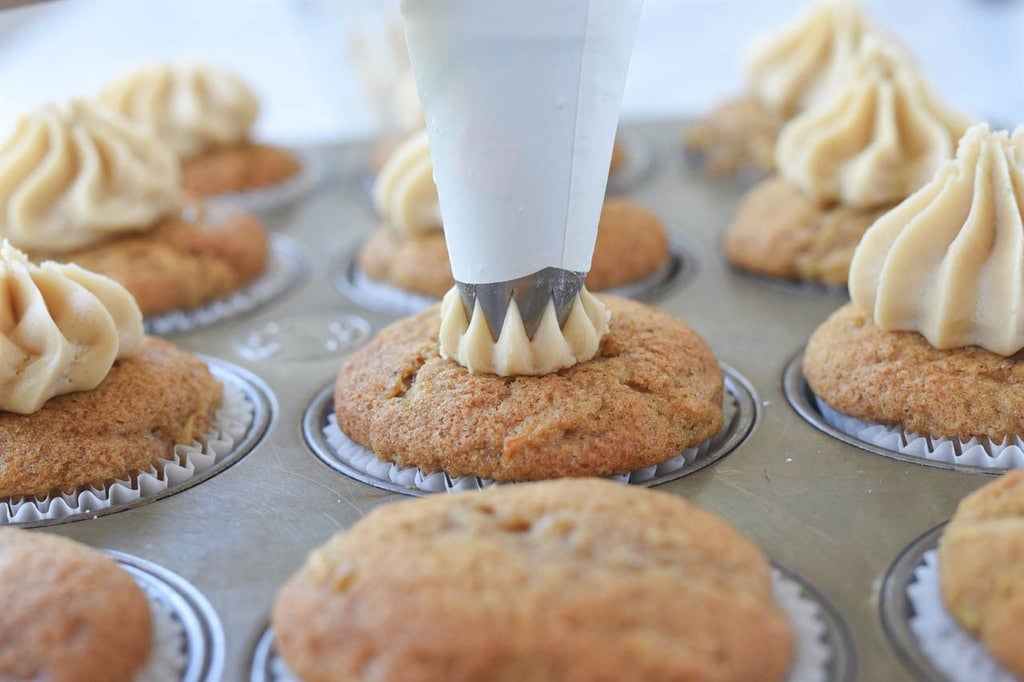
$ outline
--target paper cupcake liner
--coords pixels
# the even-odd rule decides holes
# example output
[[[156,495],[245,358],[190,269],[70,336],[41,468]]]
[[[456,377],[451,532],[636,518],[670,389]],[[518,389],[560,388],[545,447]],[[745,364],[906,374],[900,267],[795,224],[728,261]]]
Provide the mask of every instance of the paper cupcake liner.
[[[65,518],[132,503],[140,499],[157,495],[207,471],[220,459],[232,451],[237,443],[245,436],[253,422],[255,407],[242,389],[224,380],[222,405],[216,413],[214,426],[204,435],[203,443],[181,444],[174,446],[174,456],[133,475],[101,485],[86,486],[69,493],[52,493],[43,497],[31,497],[9,498],[0,502],[0,525],[28,523]]]
[[[164,314],[145,318],[144,324],[146,333],[160,336],[194,330],[250,311],[281,295],[299,281],[305,269],[306,263],[299,247],[294,241],[281,235],[270,234],[271,247],[266,269],[263,274],[237,291],[224,298],[215,300],[195,309],[174,311]]]
[[[417,467],[404,467],[379,459],[376,454],[350,438],[338,426],[336,416],[331,412],[323,429],[324,435],[338,457],[358,472],[372,479],[389,482],[402,488],[430,493],[456,492],[470,490],[478,490],[501,485],[515,485],[515,482],[500,482],[469,475],[452,477],[443,472],[427,473]],[[662,463],[607,477],[612,480],[635,485],[649,484],[653,480],[681,472],[699,459],[707,456],[710,451],[727,439],[739,411],[738,401],[728,392],[723,393],[723,426],[720,432],[710,439],[687,449]]]
[[[137,581],[149,601],[153,634],[153,647],[145,666],[135,675],[134,682],[176,682],[180,680],[187,664],[187,639],[184,626],[178,618],[172,606],[167,603],[162,595],[145,582]]]
[[[1018,436],[1008,437],[997,443],[989,439],[972,438],[966,441],[955,439],[927,436],[907,431],[899,427],[870,423],[837,411],[817,396],[813,396],[819,412],[828,424],[845,433],[880,448],[917,458],[930,461],[995,469],[1024,468],[1024,441]]]
[[[981,643],[965,631],[948,612],[942,599],[937,552],[933,548],[923,555],[921,564],[914,570],[913,581],[907,586],[906,595],[914,610],[908,624],[910,629],[916,637],[920,648],[932,664],[952,682],[1014,682],[1015,677],[990,655]]]
[[[817,601],[807,595],[801,583],[787,576],[774,566],[771,573],[773,593],[776,603],[785,615],[795,635],[795,653],[793,662],[786,678],[787,682],[828,682],[832,679],[837,679],[830,666],[835,657],[831,646],[827,640],[828,628],[822,617],[821,609]],[[252,679],[273,682],[300,682],[270,642],[268,646],[258,648]],[[266,660],[259,660],[262,655]]]
[[[300,163],[300,170],[294,175],[276,185],[241,192],[216,195],[205,198],[204,202],[213,207],[231,207],[240,209],[248,213],[261,214],[269,213],[285,207],[311,194],[323,184],[327,176],[326,163],[320,155],[306,152],[294,154]]]

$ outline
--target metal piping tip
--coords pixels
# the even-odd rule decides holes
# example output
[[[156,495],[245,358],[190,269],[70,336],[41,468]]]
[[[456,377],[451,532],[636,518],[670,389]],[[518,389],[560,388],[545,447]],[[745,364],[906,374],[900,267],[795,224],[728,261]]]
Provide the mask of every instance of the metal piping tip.
[[[492,337],[496,341],[500,336],[509,304],[514,299],[517,304],[528,338],[532,340],[538,328],[549,300],[553,302],[559,326],[564,327],[574,302],[582,288],[586,273],[553,268],[547,268],[518,279],[495,283],[475,284],[456,283],[468,319],[472,320],[478,301]]]

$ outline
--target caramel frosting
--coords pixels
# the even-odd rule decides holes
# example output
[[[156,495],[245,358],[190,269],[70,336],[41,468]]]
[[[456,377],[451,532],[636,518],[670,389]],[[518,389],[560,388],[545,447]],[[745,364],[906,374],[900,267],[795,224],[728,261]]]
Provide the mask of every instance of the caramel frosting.
[[[803,110],[813,103],[835,83],[843,67],[854,54],[865,35],[876,30],[864,17],[854,0],[827,0],[818,4],[797,23],[757,43],[751,51],[747,69],[750,88],[759,101],[778,113],[788,118]]]
[[[959,144],[955,159],[946,162],[930,182],[875,222],[862,239],[851,264],[849,287],[853,302],[861,312],[883,330],[917,331],[939,350],[974,345],[1008,357],[1024,347],[1024,128],[1018,128],[1012,138],[1005,132],[993,132],[983,123],[969,129]]]
[[[844,74],[842,81],[819,102],[789,122],[780,134],[776,154],[776,164],[781,175],[798,186],[810,197],[822,203],[840,202],[849,206],[868,209],[898,202],[926,183],[943,162],[952,156],[955,144],[969,123],[967,119],[950,110],[936,98],[907,53],[895,43],[874,37],[868,37]]]
[[[159,65],[141,69],[123,76],[103,90],[99,97],[100,101],[127,117],[149,127],[182,158],[191,157],[216,148],[233,146],[245,141],[258,114],[259,104],[256,95],[240,78],[226,71],[201,63],[187,63],[179,65]]]
[[[443,358],[450,359],[465,367],[472,373],[487,373],[505,376],[549,374],[591,359],[597,354],[602,337],[609,331],[610,311],[584,288],[574,302],[564,326],[560,329],[553,302],[549,302],[532,340],[528,337],[515,300],[510,301],[499,338],[494,340],[479,302],[469,320],[457,288],[451,288],[441,303],[440,353]]]
[[[17,248],[36,253],[66,253],[123,233],[143,231],[180,206],[180,166],[172,151],[141,127],[95,103],[83,99],[61,104],[47,104],[21,118],[8,138],[0,144],[0,234]]]
[[[4,240],[0,248],[0,410],[24,414],[36,412],[53,396],[94,389],[105,378],[115,360],[132,356],[138,352],[144,337],[141,313],[132,295],[115,281],[73,265],[45,262],[37,266],[28,261],[27,257]]]
[[[396,148],[379,172],[374,188],[374,202],[379,215],[389,224],[407,236],[415,236],[421,233],[443,229],[438,194],[433,175],[433,166],[427,132],[424,130],[411,136]]]

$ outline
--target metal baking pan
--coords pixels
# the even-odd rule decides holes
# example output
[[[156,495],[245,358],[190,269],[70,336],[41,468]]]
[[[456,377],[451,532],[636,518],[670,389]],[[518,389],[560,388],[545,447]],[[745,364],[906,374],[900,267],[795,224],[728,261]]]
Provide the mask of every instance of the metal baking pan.
[[[878,590],[888,565],[913,538],[951,515],[960,498],[991,478],[967,471],[942,470],[880,456],[834,438],[807,422],[788,403],[782,387],[785,365],[801,350],[812,330],[846,299],[839,292],[803,287],[780,287],[730,269],[722,256],[722,234],[744,189],[740,183],[702,180],[686,168],[680,144],[681,121],[627,126],[628,132],[649,142],[655,170],[628,193],[653,210],[686,242],[697,264],[684,286],[671,286],[653,303],[686,321],[710,343],[720,361],[735,369],[757,396],[757,418],[748,436],[730,454],[687,476],[658,485],[657,489],[685,497],[723,516],[764,549],[776,561],[802,576],[829,600],[851,633],[860,680],[911,679],[911,672],[899,660],[879,618]],[[267,217],[268,226],[302,244],[308,255],[308,277],[276,298],[245,315],[170,337],[182,347],[239,365],[261,377],[273,393],[277,408],[261,441],[240,461],[185,491],[115,514],[63,524],[46,529],[98,547],[125,552],[165,567],[197,587],[215,608],[225,632],[225,680],[246,680],[276,592],[312,549],[378,505],[409,498],[349,478],[316,458],[303,436],[303,416],[322,388],[331,380],[345,355],[394,318],[347,300],[331,282],[333,264],[377,225],[359,186],[374,150],[371,142],[311,150],[327,160],[329,177],[318,193]]]

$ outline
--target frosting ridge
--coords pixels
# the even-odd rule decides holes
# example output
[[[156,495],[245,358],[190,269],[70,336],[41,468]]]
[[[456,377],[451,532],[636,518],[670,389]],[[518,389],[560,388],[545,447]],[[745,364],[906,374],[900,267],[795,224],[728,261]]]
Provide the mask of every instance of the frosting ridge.
[[[872,36],[863,41],[861,48],[845,70],[842,80],[817,103],[790,121],[780,133],[776,154],[776,163],[780,173],[811,197],[823,203],[839,201],[850,206],[872,208],[900,201],[928,181],[943,162],[952,156],[956,141],[967,127],[968,120],[949,109],[937,99],[907,53],[896,43]]]
[[[473,373],[487,373],[504,376],[549,374],[593,358],[598,352],[601,339],[609,330],[610,311],[584,287],[574,302],[564,326],[560,329],[553,302],[549,302],[532,340],[528,337],[515,300],[510,301],[499,338],[494,341],[478,301],[471,320],[467,316],[458,288],[453,287],[445,296],[441,305],[441,323],[439,335],[441,357],[455,361]]]
[[[245,141],[258,114],[259,102],[253,91],[236,75],[202,62],[189,62],[177,65],[158,65],[140,69],[124,75],[102,90],[99,96],[100,101],[130,119],[147,126],[182,158],[194,156],[215,148],[235,145]]]
[[[101,106],[81,99],[61,104],[47,104],[19,119],[12,134],[0,146],[0,233],[16,247],[31,252],[60,253],[72,251],[122,233],[143,231],[180,205],[180,168],[173,152],[140,127]]]
[[[132,295],[117,282],[74,265],[45,262],[37,266],[28,261],[27,257],[4,240],[0,248],[0,404],[0,410],[26,414],[37,411],[52,397],[71,392],[92,390],[105,378],[115,360],[138,353],[144,337],[141,313]]]
[[[1024,347],[1024,142],[1024,128],[1018,128],[1012,138],[1006,132],[991,132],[986,124],[978,124],[970,128],[959,143],[956,157],[943,165],[929,183],[879,219],[868,229],[853,257],[849,282],[851,297],[858,309],[881,329],[919,332],[937,349],[976,345],[1001,355],[1012,355]]]
[[[407,236],[413,236],[426,232],[443,229],[437,189],[433,175],[433,166],[427,132],[423,130],[408,137],[391,154],[380,171],[374,185],[374,202],[378,213],[386,222]]]

